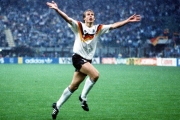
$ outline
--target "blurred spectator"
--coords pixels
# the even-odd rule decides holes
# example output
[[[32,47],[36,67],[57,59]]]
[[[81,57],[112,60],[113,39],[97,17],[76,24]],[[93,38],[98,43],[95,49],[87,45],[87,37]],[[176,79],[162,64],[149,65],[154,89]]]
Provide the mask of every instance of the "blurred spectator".
[[[97,19],[96,24],[101,23],[108,24],[111,19],[110,23],[112,23],[121,20],[135,13],[139,14],[143,17],[141,22],[137,24],[132,24],[125,26],[119,30],[114,30],[111,34],[107,34],[102,37],[100,43],[105,46],[129,46],[129,40],[131,40],[131,47],[138,47],[140,40],[142,45],[146,40],[159,35],[163,34],[163,33],[167,35],[167,31],[164,32],[168,25],[172,25],[171,29],[176,29],[180,32],[180,0],[175,1],[167,0],[144,0],[146,1],[139,0],[135,1],[129,0],[97,0],[89,1],[79,0],[75,1],[71,0],[62,0],[57,2],[60,8],[75,19],[82,21],[82,17],[83,11],[87,8],[93,9],[97,14],[95,16]],[[19,1],[11,0],[1,0],[0,11],[0,46],[7,46],[5,39],[5,35],[3,32],[6,27],[11,29],[16,46],[22,46],[27,45],[33,47],[61,47],[59,46],[68,47],[72,47],[73,37],[73,33],[68,27],[64,27],[66,23],[65,21],[59,20],[59,17],[56,12],[50,9],[46,5],[46,1],[42,0],[17,0]],[[8,21],[3,21],[2,16],[6,16]],[[168,28],[168,37],[169,33],[170,28]]]

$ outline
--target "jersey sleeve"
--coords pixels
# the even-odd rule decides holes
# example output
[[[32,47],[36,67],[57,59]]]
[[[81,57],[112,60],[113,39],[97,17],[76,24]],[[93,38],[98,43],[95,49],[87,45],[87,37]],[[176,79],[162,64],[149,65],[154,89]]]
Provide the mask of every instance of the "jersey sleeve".
[[[73,32],[77,32],[78,28],[77,29],[78,25],[77,21],[71,18],[72,22],[72,24],[67,23],[69,24],[68,25],[71,29]]]
[[[102,25],[102,28],[100,34],[108,33],[110,30],[111,25]]]

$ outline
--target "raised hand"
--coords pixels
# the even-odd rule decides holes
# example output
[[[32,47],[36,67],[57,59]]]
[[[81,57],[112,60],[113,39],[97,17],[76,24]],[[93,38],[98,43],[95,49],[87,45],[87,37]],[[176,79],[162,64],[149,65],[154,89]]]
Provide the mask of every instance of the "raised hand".
[[[135,15],[133,15],[128,18],[128,22],[137,22],[141,20],[141,16],[139,15],[133,14]]]
[[[58,9],[58,5],[53,1],[51,3],[49,2],[46,3],[49,7],[50,8],[57,10]]]

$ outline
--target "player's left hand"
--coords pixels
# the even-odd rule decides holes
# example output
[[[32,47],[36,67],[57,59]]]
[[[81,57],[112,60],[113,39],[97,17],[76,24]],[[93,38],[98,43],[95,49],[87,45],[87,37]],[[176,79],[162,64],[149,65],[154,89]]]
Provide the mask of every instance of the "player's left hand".
[[[133,14],[135,15],[133,15],[128,18],[128,22],[137,22],[141,20],[141,16],[139,15]]]

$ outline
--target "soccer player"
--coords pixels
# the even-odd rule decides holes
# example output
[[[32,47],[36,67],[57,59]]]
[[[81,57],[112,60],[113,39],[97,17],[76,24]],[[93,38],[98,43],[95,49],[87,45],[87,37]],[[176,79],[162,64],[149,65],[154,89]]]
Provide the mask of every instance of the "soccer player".
[[[89,9],[84,12],[83,16],[83,20],[84,22],[77,21],[70,17],[61,10],[59,9],[57,4],[54,1],[50,2],[46,2],[50,9],[51,8],[57,11],[62,18],[66,21],[73,32],[74,32],[75,36],[75,40],[73,50],[74,54],[72,56],[72,61],[74,68],[75,66],[75,71],[73,76],[72,81],[68,87],[64,90],[61,96],[57,102],[52,105],[53,108],[52,117],[55,120],[61,107],[68,99],[72,94],[75,90],[77,90],[82,81],[87,77],[81,95],[79,96],[79,100],[81,104],[81,106],[85,111],[89,111],[89,108],[87,102],[87,96],[89,92],[97,81],[99,77],[99,73],[97,69],[91,64],[93,56],[94,56],[96,48],[97,42],[101,34],[108,33],[110,29],[111,30],[118,28],[130,22],[137,22],[141,20],[141,16],[135,14],[129,17],[128,19],[111,24],[107,25],[102,24],[96,25],[94,25],[95,17],[95,15],[93,11]]]

